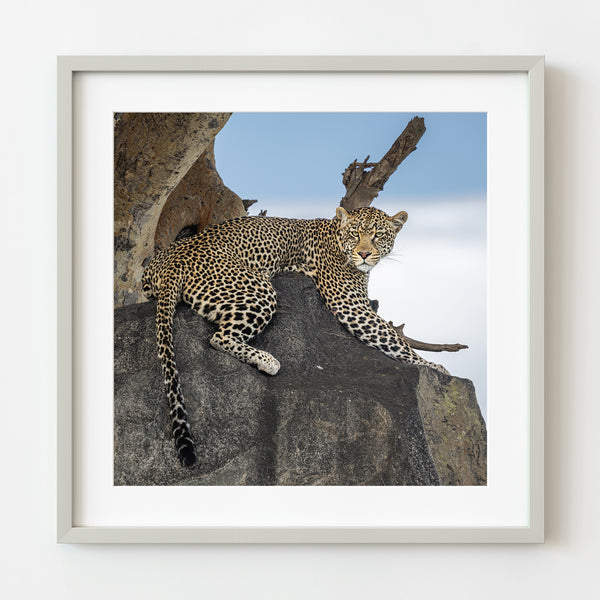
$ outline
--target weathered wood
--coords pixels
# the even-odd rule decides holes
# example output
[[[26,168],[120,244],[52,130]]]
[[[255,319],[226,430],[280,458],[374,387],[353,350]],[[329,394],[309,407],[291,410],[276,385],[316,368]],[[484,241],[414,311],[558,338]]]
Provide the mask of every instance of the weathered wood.
[[[423,342],[409,337],[404,334],[404,330],[405,324],[403,324],[396,326],[390,321],[389,323],[410,346],[415,350],[419,350],[437,352],[447,351],[448,352],[456,352],[462,349],[467,349],[469,346],[458,343],[454,344],[438,344]]]
[[[362,163],[355,160],[347,167],[343,174],[343,183],[346,188],[346,194],[339,204],[348,211],[361,207],[368,206],[383,188],[389,178],[405,158],[415,150],[419,141],[425,132],[426,128],[422,117],[414,117],[409,123],[382,159],[378,162],[369,162],[369,155]]]

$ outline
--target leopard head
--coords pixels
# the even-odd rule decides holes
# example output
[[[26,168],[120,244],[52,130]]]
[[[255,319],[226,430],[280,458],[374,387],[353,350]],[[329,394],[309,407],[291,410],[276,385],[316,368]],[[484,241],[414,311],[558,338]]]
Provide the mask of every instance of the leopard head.
[[[382,211],[372,207],[362,207],[349,212],[339,206],[336,210],[336,218],[339,222],[338,243],[343,254],[354,267],[363,272],[367,273],[384,257],[392,250],[396,236],[406,221],[408,216],[406,212],[402,211],[391,217]]]

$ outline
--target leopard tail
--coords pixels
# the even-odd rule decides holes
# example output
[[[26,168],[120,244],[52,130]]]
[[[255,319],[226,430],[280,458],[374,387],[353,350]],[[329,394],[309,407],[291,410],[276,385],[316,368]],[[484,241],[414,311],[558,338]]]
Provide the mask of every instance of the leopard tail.
[[[156,316],[156,327],[158,354],[162,366],[165,389],[167,397],[174,441],[182,466],[191,466],[196,462],[197,456],[194,442],[191,433],[182,393],[179,374],[176,366],[173,345],[173,322],[176,306],[179,299],[176,289],[172,286],[164,285],[159,292]]]

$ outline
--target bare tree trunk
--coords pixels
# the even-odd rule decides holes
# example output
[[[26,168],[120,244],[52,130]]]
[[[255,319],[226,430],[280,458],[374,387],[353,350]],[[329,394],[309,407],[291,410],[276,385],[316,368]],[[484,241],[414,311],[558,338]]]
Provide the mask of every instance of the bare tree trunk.
[[[114,305],[118,306],[144,301],[140,283],[144,268],[144,261],[154,255],[154,240],[157,224],[168,197],[184,177],[190,168],[213,142],[215,137],[230,117],[230,113],[116,113],[115,118],[114,143],[114,244],[115,254]]]
[[[190,168],[178,185],[169,195],[160,215],[154,239],[154,245],[157,250],[165,248],[176,239],[181,230],[187,227],[191,227],[194,233],[201,230],[210,225],[226,220],[247,215],[243,200],[224,184],[216,168],[214,153],[214,139],[202,154]]]
[[[346,194],[339,204],[348,211],[361,207],[368,206],[383,188],[386,182],[405,158],[416,149],[418,143],[426,130],[423,117],[414,117],[381,160],[377,163],[369,163],[369,155],[362,163],[355,160],[348,166],[343,174],[343,183],[346,188]]]

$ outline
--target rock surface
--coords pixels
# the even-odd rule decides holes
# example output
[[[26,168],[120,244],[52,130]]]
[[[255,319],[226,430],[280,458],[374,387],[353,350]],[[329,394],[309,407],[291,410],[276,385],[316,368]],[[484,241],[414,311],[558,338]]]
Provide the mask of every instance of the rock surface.
[[[268,329],[252,343],[271,352],[283,363],[279,374],[272,378],[210,347],[207,341],[215,328],[187,307],[181,306],[175,316],[175,349],[192,430],[197,442],[199,461],[193,468],[180,467],[171,437],[159,363],[155,352],[154,301],[115,309],[115,440],[114,485],[486,485],[486,429],[470,381],[440,374],[432,369],[401,364],[370,348],[348,334],[323,305],[312,282],[304,276],[288,274],[272,280],[278,292],[278,311]]]

